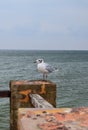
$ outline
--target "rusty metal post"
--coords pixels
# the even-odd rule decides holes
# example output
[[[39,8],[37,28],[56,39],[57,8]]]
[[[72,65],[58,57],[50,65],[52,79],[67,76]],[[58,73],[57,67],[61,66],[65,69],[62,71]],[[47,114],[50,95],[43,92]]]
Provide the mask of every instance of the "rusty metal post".
[[[29,98],[29,94],[37,94],[41,95],[44,99],[50,103],[55,107],[56,107],[56,84],[49,81],[45,81],[37,80],[29,81],[26,80],[22,81],[11,81],[10,83],[11,99],[11,120],[10,122],[11,130],[18,130],[17,122],[18,118],[18,109],[21,108],[33,108],[31,101],[31,98]]]

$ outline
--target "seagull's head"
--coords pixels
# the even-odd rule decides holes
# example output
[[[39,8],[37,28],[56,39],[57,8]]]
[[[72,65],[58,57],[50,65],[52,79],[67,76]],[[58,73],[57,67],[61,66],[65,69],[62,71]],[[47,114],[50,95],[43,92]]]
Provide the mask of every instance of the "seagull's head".
[[[38,63],[43,63],[45,61],[42,59],[37,59],[34,63],[40,64]]]

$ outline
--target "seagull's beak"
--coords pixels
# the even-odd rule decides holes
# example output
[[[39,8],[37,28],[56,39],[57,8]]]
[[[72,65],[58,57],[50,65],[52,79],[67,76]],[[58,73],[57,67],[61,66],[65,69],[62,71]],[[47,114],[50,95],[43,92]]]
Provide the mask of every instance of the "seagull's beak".
[[[33,62],[36,63],[36,61]]]

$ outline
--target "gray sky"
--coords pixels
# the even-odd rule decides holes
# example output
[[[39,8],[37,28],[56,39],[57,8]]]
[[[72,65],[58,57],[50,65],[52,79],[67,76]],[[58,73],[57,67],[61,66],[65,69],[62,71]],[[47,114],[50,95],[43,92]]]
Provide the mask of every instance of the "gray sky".
[[[0,3],[0,49],[45,49],[68,50],[88,50],[88,0],[2,0]]]

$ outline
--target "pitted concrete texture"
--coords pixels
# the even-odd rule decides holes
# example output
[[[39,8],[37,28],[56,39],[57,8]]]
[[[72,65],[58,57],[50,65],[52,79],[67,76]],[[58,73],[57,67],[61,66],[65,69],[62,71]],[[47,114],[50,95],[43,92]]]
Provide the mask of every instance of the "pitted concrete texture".
[[[33,108],[34,109],[27,108],[29,109],[25,108],[20,108],[18,111],[18,124],[19,130],[88,130],[88,106],[87,108],[83,107],[79,108],[61,108],[45,109],[41,109]]]

